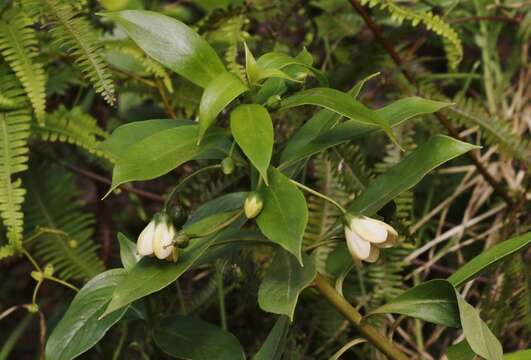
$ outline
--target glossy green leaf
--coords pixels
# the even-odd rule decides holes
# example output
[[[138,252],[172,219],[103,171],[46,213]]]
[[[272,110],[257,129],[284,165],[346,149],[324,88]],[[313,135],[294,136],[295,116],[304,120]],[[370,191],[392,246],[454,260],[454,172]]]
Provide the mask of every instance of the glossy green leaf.
[[[321,118],[313,120],[311,127],[306,133],[296,138],[293,137],[294,144],[290,145],[291,139],[282,155],[281,166],[283,168],[294,162],[345,142],[354,140],[365,136],[369,133],[380,129],[377,125],[362,124],[356,121],[352,120],[342,123],[333,128],[330,128],[335,122],[325,113]],[[440,102],[414,97],[410,97],[399,100],[377,110],[376,111],[379,115],[388,120],[391,127],[397,126],[414,117],[435,112],[452,104]]]
[[[217,77],[206,87],[201,99],[199,107],[199,137],[198,142],[201,141],[205,133],[214,123],[219,113],[231,102],[244,92],[247,91],[246,85],[235,75],[229,72],[225,72]]]
[[[488,249],[469,261],[455,272],[448,278],[449,282],[456,287],[470,280],[500,261],[517,252],[524,249],[531,244],[531,231],[502,242]]]
[[[263,68],[258,65],[253,55],[249,49],[246,43],[244,43],[245,48],[246,70],[247,78],[250,84],[254,85],[267,78],[281,78],[291,80],[295,80],[280,70],[275,68]]]
[[[103,319],[99,319],[111,297],[115,287],[124,279],[126,272],[122,269],[113,269],[101,273],[87,283],[77,294],[70,305],[67,311],[48,338],[45,350],[46,358],[57,360],[69,360],[80,355],[95,345],[105,334],[125,313],[127,307],[111,313]]]
[[[207,322],[189,317],[175,315],[170,317],[164,318],[156,328],[153,337],[156,344],[162,351],[176,358],[190,360],[245,360],[244,352],[239,342],[235,336],[224,330]]]
[[[311,88],[297,93],[281,101],[281,110],[306,105],[314,105],[322,107],[337,113],[350,119],[366,125],[377,125],[383,130],[392,138],[393,138],[389,121],[377,112],[368,108],[361,103],[354,99],[349,94],[330,88]]]
[[[312,72],[319,82],[324,86],[328,86],[328,81],[322,72],[315,68],[311,66],[307,63],[299,58],[294,58],[286,54],[281,53],[277,52],[271,52],[265,54],[260,57],[257,61],[258,66],[264,69],[278,69],[280,70],[292,65],[302,66]]]
[[[361,213],[370,216],[380,209],[388,202],[404,191],[408,190],[420,181],[427,173],[445,162],[477,147],[443,135],[435,135],[408,155],[403,160],[373,181],[361,195],[354,200],[349,207],[349,210],[356,213]]]
[[[189,125],[193,125],[195,122],[188,120],[162,119],[155,119],[133,122],[122,125],[115,129],[112,134],[101,146],[105,151],[111,154],[114,159],[118,159],[124,157],[128,152],[128,148],[132,145],[160,131],[171,129],[181,126]]]
[[[301,255],[302,239],[308,220],[308,213],[306,201],[300,190],[285,176],[278,170],[274,168],[270,168],[269,173],[269,186],[262,186],[260,190],[264,203],[264,207],[256,221],[262,233],[272,241],[278,244],[291,253],[302,263]]]
[[[265,311],[288,316],[292,321],[299,295],[304,289],[312,283],[316,275],[316,269],[312,258],[304,254],[303,259],[303,267],[293,255],[283,250],[279,250],[275,256],[271,265],[267,270],[258,292],[258,302],[260,307]]]
[[[481,318],[478,311],[463,298],[459,292],[455,291],[458,304],[460,317],[463,330],[466,339],[472,350],[478,355],[487,360],[501,360],[503,356],[503,350],[499,341]]]
[[[190,237],[196,237],[211,233],[215,229],[231,220],[239,213],[244,217],[242,211],[247,192],[236,192],[223,195],[202,205],[192,213],[183,227],[183,231]]]
[[[223,64],[211,46],[200,36],[185,24],[175,19],[156,12],[136,10],[126,10],[118,12],[104,14],[123,28],[132,39],[151,57],[190,81],[202,87],[206,87],[213,79],[226,71]]]
[[[116,162],[113,172],[112,184],[109,193],[119,185],[129,181],[146,180],[152,179],[165,174],[180,165],[195,158],[201,157],[201,155],[214,148],[221,147],[223,143],[227,141],[223,131],[219,129],[210,132],[205,138],[200,146],[197,146],[198,132],[197,124],[189,126],[181,126],[157,132],[128,147],[127,152],[124,156],[119,158]]]
[[[191,241],[190,245],[181,252],[177,263],[158,259],[151,257],[143,257],[127,274],[118,284],[112,295],[111,300],[102,317],[106,317],[108,314],[152,293],[159,291],[172,283],[180,276],[204,253],[211,243],[215,241],[216,235],[208,238],[201,238]]]
[[[445,280],[431,280],[416,286],[406,291],[402,294],[371,312],[369,315],[378,314],[393,313],[405,315],[438,324],[453,327],[460,327],[459,312],[453,286]]]
[[[253,356],[252,360],[281,360],[285,349],[286,344],[286,340],[289,329],[290,322],[288,316],[279,316],[265,341],[258,352]]]
[[[136,264],[140,260],[141,256],[137,252],[136,244],[129,240],[123,233],[118,233],[117,237],[119,242],[120,248],[120,256],[122,264],[126,271],[130,271]]]
[[[185,228],[191,226],[196,223],[218,213],[223,212],[238,210],[242,209],[246,197],[248,193],[246,192],[235,192],[233,193],[226,194],[207,202],[198,207],[197,209],[192,212],[183,227]]]
[[[268,184],[268,179],[267,174],[273,150],[274,136],[274,131],[272,121],[267,110],[263,106],[256,104],[241,105],[232,111],[230,118],[230,123],[231,131],[235,140],[242,150],[262,176],[266,184]]]

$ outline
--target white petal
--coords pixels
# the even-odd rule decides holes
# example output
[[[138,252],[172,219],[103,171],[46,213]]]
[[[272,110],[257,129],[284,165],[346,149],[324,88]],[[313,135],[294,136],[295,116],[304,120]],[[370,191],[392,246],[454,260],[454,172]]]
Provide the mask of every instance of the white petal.
[[[388,234],[386,224],[380,221],[371,218],[365,217],[360,218],[354,218],[351,222],[351,228],[363,239],[372,243],[381,243],[386,241]]]
[[[155,256],[160,259],[165,259],[171,255],[172,251],[172,246],[171,246],[175,232],[173,226],[169,226],[164,222],[157,224],[155,234],[153,242],[153,248]]]
[[[144,229],[140,234],[137,241],[137,252],[142,256],[147,256],[153,254],[153,242],[155,227],[155,222],[152,220]]]
[[[363,260],[369,257],[371,247],[370,243],[364,240],[348,227],[345,227],[345,235],[348,248],[352,256],[358,259]]]
[[[379,248],[375,247],[376,246],[371,246],[371,249],[369,257],[364,260],[364,261],[372,263],[377,261],[378,257],[379,259],[380,252]]]
[[[380,248],[388,248],[394,246],[396,243],[398,238],[398,234],[396,230],[392,227],[386,223],[381,222],[383,223],[386,227],[388,231],[388,235],[386,241],[382,243],[374,243],[374,245]]]

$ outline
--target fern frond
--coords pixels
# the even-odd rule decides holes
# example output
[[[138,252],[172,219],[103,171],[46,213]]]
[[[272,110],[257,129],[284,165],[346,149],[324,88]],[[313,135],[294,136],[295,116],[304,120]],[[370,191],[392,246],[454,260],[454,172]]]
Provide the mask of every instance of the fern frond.
[[[0,52],[6,61],[16,74],[24,89],[32,105],[36,117],[40,124],[44,123],[45,109],[45,79],[43,65],[36,60],[38,53],[38,44],[35,30],[31,26],[33,21],[24,13],[15,9],[11,9],[4,14],[0,20]]]
[[[449,69],[456,70],[463,57],[463,50],[462,43],[456,31],[440,17],[429,11],[418,12],[410,9],[399,6],[392,0],[361,0],[362,4],[368,4],[370,7],[379,6],[380,9],[389,11],[392,19],[400,24],[406,20],[411,22],[412,26],[416,26],[420,23],[424,24],[428,30],[434,32],[442,38],[448,61]]]
[[[249,23],[249,19],[239,13],[230,17],[221,20],[220,24],[217,24],[216,31],[209,34],[209,40],[213,42],[218,42],[225,45],[224,55],[224,59],[228,69],[243,80],[245,79],[245,69],[243,65],[238,62],[238,45],[250,36],[245,30],[245,26]]]
[[[510,157],[516,158],[524,162],[528,168],[531,166],[531,146],[529,141],[522,137],[514,134],[510,126],[510,122],[495,116],[489,115],[481,103],[471,98],[464,99],[460,97],[456,99],[458,106],[453,109],[448,113],[451,119],[465,126],[479,126],[481,130],[481,135],[486,142],[493,146],[497,145],[500,151]]]
[[[331,231],[333,227],[341,216],[340,211],[332,204],[319,197],[309,196],[307,201],[308,207],[308,222],[303,239],[303,245],[307,246],[315,244],[328,239]],[[332,198],[344,206],[351,198],[345,191],[332,170],[333,163],[324,156],[320,155],[314,159],[313,163],[318,191]],[[334,248],[334,245],[324,245],[317,248],[313,253],[316,265],[318,269],[321,273],[326,273],[326,260]]]
[[[115,101],[115,90],[110,71],[104,57],[104,55],[97,32],[86,19],[80,17],[70,1],[62,0],[21,0],[25,9],[37,18],[45,21],[44,25],[49,25],[51,34],[54,40],[54,44],[72,55],[85,76],[93,85],[95,89],[109,104],[113,105]]]
[[[27,200],[24,205],[24,212],[26,216],[25,231],[30,233],[43,227],[60,231],[56,233],[44,232],[34,240],[34,254],[44,262],[52,264],[61,278],[66,279],[88,279],[103,271],[104,267],[97,255],[97,246],[92,240],[94,234],[93,227],[95,220],[93,215],[83,210],[80,202],[75,200],[79,194],[74,182],[72,175],[57,167],[45,163],[40,166],[32,166],[25,179],[28,191]]]
[[[27,170],[28,151],[27,140],[29,136],[30,117],[26,110],[16,110],[9,112],[0,112],[0,216],[7,231],[7,239],[15,251],[20,249],[22,243],[23,225],[23,220],[22,205],[26,191],[22,186],[21,179],[13,180],[12,176],[19,173]]]
[[[88,152],[94,155],[111,160],[110,155],[103,151],[100,146],[100,140],[107,137],[107,133],[97,125],[97,120],[77,107],[70,110],[62,106],[46,116],[46,124],[43,126],[32,125],[32,134],[39,137],[45,141],[69,143],[82,148]]]
[[[15,252],[12,246],[8,244],[6,245],[0,246],[0,260],[14,255],[15,253]]]
[[[112,51],[116,51],[122,54],[132,57],[144,69],[147,74],[152,76],[161,80],[169,92],[173,94],[173,86],[171,78],[166,69],[156,61],[146,55],[146,53],[139,48],[134,42],[127,40],[122,40],[118,41],[114,41],[106,43],[106,48],[112,55]]]
[[[342,185],[345,190],[352,194],[358,194],[365,189],[366,186],[370,181],[373,175],[366,163],[364,154],[360,149],[358,145],[352,144],[345,144],[333,148],[326,152],[325,155],[329,161],[333,163],[331,170]]]

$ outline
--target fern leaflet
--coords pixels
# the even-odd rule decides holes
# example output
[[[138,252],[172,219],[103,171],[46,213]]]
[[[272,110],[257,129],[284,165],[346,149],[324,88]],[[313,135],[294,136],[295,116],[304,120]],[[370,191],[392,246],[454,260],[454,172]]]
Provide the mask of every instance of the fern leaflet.
[[[430,11],[418,12],[399,6],[392,0],[362,0],[362,4],[368,4],[371,8],[378,5],[381,9],[390,11],[392,19],[400,23],[406,20],[410,21],[412,26],[416,26],[420,23],[424,24],[427,29],[442,37],[448,60],[449,69],[456,70],[463,57],[463,50],[462,43],[456,31],[440,17],[434,14]]]
[[[85,76],[93,85],[96,91],[101,94],[106,101],[112,105],[115,101],[115,91],[114,86],[109,69],[104,57],[101,45],[99,43],[98,35],[88,21],[79,16],[71,2],[64,0],[22,0],[23,5],[31,14],[40,19],[44,19],[51,28],[50,32],[54,40],[54,44],[70,53],[74,57],[75,61],[80,67]]]
[[[40,124],[44,124],[45,108],[45,80],[43,65],[35,60],[38,54],[38,44],[35,30],[31,27],[32,23],[31,19],[24,13],[14,9],[12,9],[4,14],[0,20],[0,52],[6,61],[16,74],[22,85],[32,105],[36,117]]]
[[[52,264],[62,279],[88,279],[103,271],[103,265],[97,254],[97,247],[92,240],[93,234],[94,216],[83,210],[79,201],[75,201],[78,191],[71,175],[54,166],[46,163],[40,166],[32,166],[25,180],[28,191],[28,198],[24,205],[24,212],[26,216],[25,232],[32,232],[42,227],[59,230],[59,232],[42,232],[41,236],[35,238],[35,254],[44,262]]]

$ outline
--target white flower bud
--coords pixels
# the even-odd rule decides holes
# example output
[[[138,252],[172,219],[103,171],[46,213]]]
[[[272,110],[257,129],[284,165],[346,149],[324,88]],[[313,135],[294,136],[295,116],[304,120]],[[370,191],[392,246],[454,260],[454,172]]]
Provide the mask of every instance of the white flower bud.
[[[348,214],[346,215],[345,236],[348,248],[352,256],[356,259],[363,260],[369,262],[374,262],[378,259],[380,252],[379,248],[385,248],[393,246],[398,238],[398,234],[394,228],[384,222],[364,216],[355,216]]]
[[[153,250],[156,257],[160,259],[165,259],[169,257],[172,253],[173,243],[173,239],[175,235],[175,229],[173,225],[164,217],[161,221],[156,224],[153,241]]]
[[[153,254],[153,241],[155,229],[155,221],[151,220],[150,222],[144,229],[140,234],[137,241],[137,251],[139,255],[144,256],[148,256]]]

